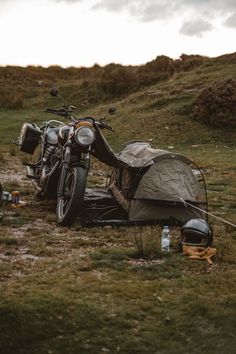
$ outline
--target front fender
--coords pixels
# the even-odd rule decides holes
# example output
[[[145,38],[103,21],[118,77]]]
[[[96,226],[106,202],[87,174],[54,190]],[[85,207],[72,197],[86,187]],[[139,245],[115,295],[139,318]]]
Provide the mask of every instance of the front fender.
[[[79,156],[71,156],[70,161],[71,162],[69,162],[65,160],[62,163],[61,172],[59,180],[58,189],[58,197],[62,197],[64,194],[64,189],[66,177],[66,175],[69,169],[75,167],[81,167],[85,169],[88,173],[88,171],[90,167],[90,153],[89,152],[81,154],[80,158],[77,157]]]

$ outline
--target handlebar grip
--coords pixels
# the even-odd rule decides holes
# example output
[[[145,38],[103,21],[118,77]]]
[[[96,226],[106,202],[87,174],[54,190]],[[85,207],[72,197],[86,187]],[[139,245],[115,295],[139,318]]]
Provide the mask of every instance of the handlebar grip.
[[[48,108],[44,111],[47,113],[50,113],[64,117],[68,117],[68,113],[70,112],[67,112],[64,108],[54,109]]]
[[[113,128],[107,124],[103,122],[100,122],[100,128],[102,129],[106,129],[111,131],[114,132]]]
[[[52,113],[56,113],[56,110],[50,108],[46,108],[45,112]]]

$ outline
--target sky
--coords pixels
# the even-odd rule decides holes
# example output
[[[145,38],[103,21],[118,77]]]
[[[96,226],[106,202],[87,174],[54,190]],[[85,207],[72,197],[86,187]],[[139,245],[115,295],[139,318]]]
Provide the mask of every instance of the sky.
[[[65,67],[74,66],[78,67],[83,66],[89,67],[96,63],[102,65],[113,63],[119,63],[125,65],[136,65],[143,64],[154,59],[161,54],[176,59],[183,53],[188,54],[198,54],[213,57],[224,54],[236,52],[236,0],[0,0],[0,65],[39,65],[43,66],[58,65]]]

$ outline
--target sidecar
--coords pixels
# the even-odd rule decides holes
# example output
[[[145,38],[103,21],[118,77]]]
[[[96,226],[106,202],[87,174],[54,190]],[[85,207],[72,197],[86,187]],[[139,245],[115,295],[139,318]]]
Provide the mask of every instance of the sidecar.
[[[205,213],[201,210],[207,210],[207,196],[206,187],[203,174],[199,167],[192,161],[183,155],[151,147],[148,143],[141,141],[133,141],[125,145],[119,154],[114,153],[106,141],[98,142],[98,146],[96,150],[96,157],[111,167],[111,172],[108,177],[106,189],[86,189],[85,202],[85,213],[81,220],[83,225],[140,225],[155,224],[182,225],[188,220],[194,218],[205,218]]]

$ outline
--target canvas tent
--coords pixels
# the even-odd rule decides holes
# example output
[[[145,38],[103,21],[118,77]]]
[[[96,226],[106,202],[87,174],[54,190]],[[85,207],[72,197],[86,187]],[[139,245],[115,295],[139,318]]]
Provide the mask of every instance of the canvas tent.
[[[193,162],[184,156],[179,154],[175,154],[168,151],[152,148],[148,143],[135,141],[127,144],[118,155],[109,150],[109,161],[113,160],[116,164],[110,163],[113,167],[107,190],[87,190],[86,196],[87,210],[85,218],[101,223],[109,223],[109,220],[116,224],[128,222],[136,224],[141,223],[163,223],[182,224],[192,218],[204,218],[201,212],[192,207],[183,204],[183,200],[201,208],[206,208],[207,204],[206,191],[204,187],[204,179],[200,170]],[[107,159],[103,153],[103,160]]]

